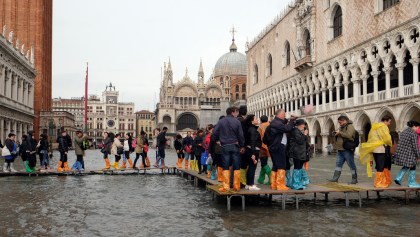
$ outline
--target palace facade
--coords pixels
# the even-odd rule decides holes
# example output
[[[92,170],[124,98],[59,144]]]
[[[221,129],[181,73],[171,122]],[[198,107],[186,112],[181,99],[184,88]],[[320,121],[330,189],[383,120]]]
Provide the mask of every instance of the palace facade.
[[[408,120],[413,119],[420,121],[419,54],[420,2],[407,0],[383,0],[361,1],[329,0],[316,1],[308,0],[296,0],[285,10],[251,42],[247,44],[248,80],[248,110],[258,115],[273,115],[276,109],[283,108],[290,114],[300,115],[307,120],[311,136],[311,141],[319,151],[330,143],[334,143],[332,132],[337,128],[337,117],[344,113],[352,120],[355,127],[361,134],[362,141],[366,139],[372,122],[378,122],[385,114],[394,118],[390,130],[399,132],[403,130]],[[304,107],[312,104],[313,110],[311,114],[303,114]]]

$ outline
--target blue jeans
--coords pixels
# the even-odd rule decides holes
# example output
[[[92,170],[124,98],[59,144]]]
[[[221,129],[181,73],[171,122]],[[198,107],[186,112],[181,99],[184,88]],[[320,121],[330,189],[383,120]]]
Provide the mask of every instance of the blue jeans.
[[[233,170],[239,170],[240,168],[240,150],[238,145],[234,144],[232,144],[228,145],[222,146],[222,162],[223,170],[229,170],[229,167],[231,163],[233,167]]]
[[[336,161],[336,166],[335,170],[337,171],[341,171],[344,164],[346,161],[353,174],[356,172],[356,166],[354,160],[354,151],[349,150],[345,150],[341,151],[341,150],[337,152]]]
[[[191,156],[192,157],[193,156],[189,153],[185,152],[184,153],[184,158],[185,160],[189,160]]]
[[[49,155],[47,150],[42,150],[41,153],[43,157],[41,165],[42,166],[46,167],[49,166]]]

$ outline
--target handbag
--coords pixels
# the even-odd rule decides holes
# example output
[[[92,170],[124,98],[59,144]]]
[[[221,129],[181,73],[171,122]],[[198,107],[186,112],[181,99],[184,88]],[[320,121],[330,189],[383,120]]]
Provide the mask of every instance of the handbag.
[[[144,153],[147,153],[149,151],[149,147],[146,145],[145,144],[143,149]]]
[[[4,156],[10,156],[11,154],[9,150],[6,145],[2,148],[2,156],[6,157]]]
[[[117,147],[117,154],[120,155],[124,153],[124,151],[123,147]]]
[[[191,153],[191,149],[190,146],[186,145],[184,147],[184,151],[189,154]]]

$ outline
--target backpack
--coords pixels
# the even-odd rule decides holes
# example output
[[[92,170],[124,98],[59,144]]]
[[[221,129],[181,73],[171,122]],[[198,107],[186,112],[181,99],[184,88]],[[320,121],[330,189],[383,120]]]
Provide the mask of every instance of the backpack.
[[[347,139],[343,139],[343,148],[346,150],[354,150],[359,146],[360,142],[360,136],[358,131],[356,130],[355,129],[354,140],[353,142]]]
[[[85,140],[86,141],[82,141],[80,148],[83,150],[87,150],[89,147],[89,142]]]
[[[137,139],[133,139],[131,145],[131,150],[129,151],[134,152],[135,149],[137,145]]]
[[[269,147],[271,142],[271,125],[268,125],[266,128],[262,141],[267,147]]]

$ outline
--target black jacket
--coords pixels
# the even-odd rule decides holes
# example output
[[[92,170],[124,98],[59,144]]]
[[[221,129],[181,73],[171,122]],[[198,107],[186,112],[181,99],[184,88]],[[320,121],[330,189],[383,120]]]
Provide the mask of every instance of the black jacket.
[[[244,138],[243,129],[240,121],[236,118],[230,115],[229,115],[224,118],[218,121],[218,122],[213,131],[216,140],[221,142],[222,146],[234,144],[238,144],[240,147],[244,147]]]
[[[47,150],[48,152],[49,148],[49,143],[47,139],[41,139],[40,144],[39,150]]]
[[[194,140],[193,149],[195,156],[201,156],[201,155],[205,150],[203,146],[204,141],[202,136],[196,136]]]
[[[157,146],[160,148],[165,148],[166,146],[167,139],[166,138],[166,132],[162,132],[164,131],[160,132],[158,136],[157,137]]]
[[[293,122],[289,122],[286,120],[282,120],[277,117],[275,117],[272,121],[270,125],[270,140],[271,140],[269,148],[270,151],[276,151],[280,147],[284,132],[285,133],[290,133],[294,127]]]
[[[57,143],[59,144],[59,148],[58,148],[60,152],[68,152],[69,148],[72,146],[72,142],[70,136],[68,135],[64,136],[61,136],[57,138]]]
[[[251,125],[247,130],[246,136],[245,139],[245,144],[247,147],[250,146],[253,154],[255,155],[259,154],[261,146],[262,146],[262,142],[260,134],[258,131],[258,126]]]
[[[289,152],[288,153],[290,158],[301,160],[308,160],[309,158],[307,150],[308,142],[308,137],[302,133],[299,129],[295,128],[291,132],[289,148]]]
[[[216,154],[221,155],[222,153],[222,148],[217,142],[213,133],[210,138],[209,153],[213,155],[214,154]]]
[[[180,153],[183,149],[181,148],[183,148],[182,144],[181,140],[182,142],[181,138],[180,140],[176,139],[174,142],[174,147],[176,151],[177,149]]]
[[[183,146],[192,146],[193,144],[193,138],[190,136],[185,136],[187,137],[183,138],[182,143]]]

